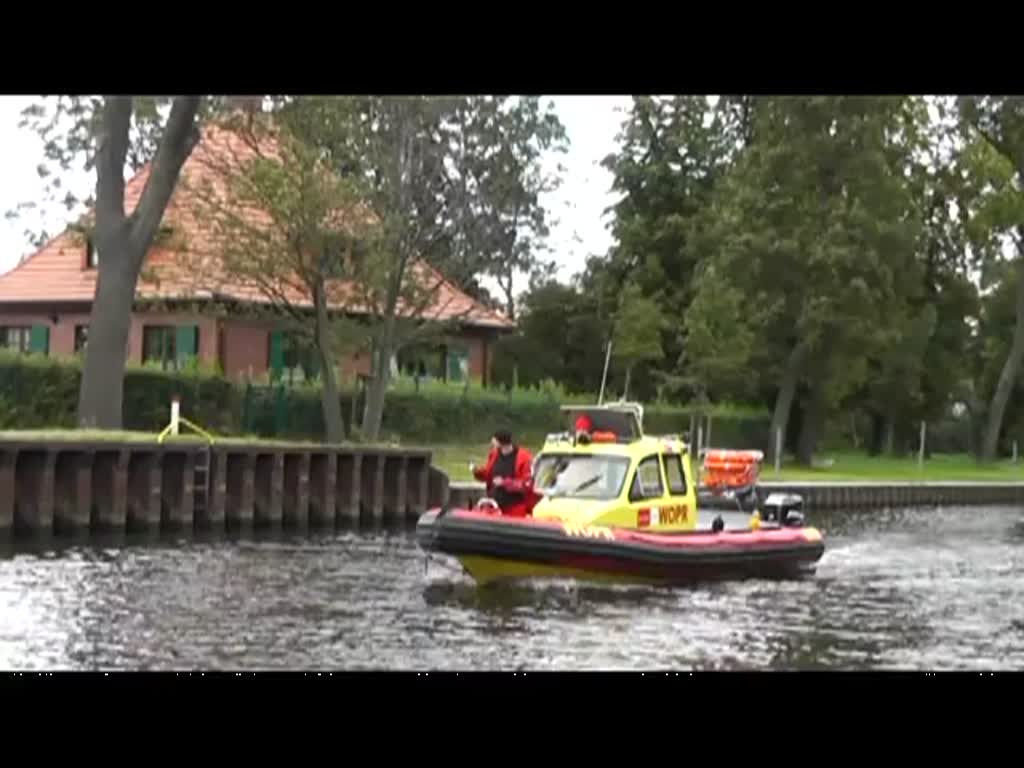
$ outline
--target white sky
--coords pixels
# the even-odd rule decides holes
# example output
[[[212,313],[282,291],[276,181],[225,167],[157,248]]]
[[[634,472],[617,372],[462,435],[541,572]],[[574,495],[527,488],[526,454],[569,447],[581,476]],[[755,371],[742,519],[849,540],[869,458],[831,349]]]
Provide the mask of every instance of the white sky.
[[[544,201],[551,217],[560,220],[548,241],[560,266],[560,278],[567,279],[582,269],[587,255],[605,252],[612,242],[604,210],[615,200],[610,191],[611,175],[600,166],[601,160],[615,149],[615,138],[629,103],[629,96],[551,96],[568,134],[570,145],[569,152],[559,158],[566,169],[561,189]],[[18,129],[21,110],[36,99],[26,96],[0,96],[0,208],[1,215],[23,202],[32,201],[42,206],[43,183],[35,170],[43,158],[41,140],[29,129]],[[25,221],[10,221],[0,215],[0,274],[17,264],[20,257],[34,250],[24,234],[27,223],[35,229],[42,220],[51,234],[60,231],[71,216],[62,204],[29,213]],[[93,175],[79,171],[62,179],[65,190],[69,188],[84,197],[94,183]]]

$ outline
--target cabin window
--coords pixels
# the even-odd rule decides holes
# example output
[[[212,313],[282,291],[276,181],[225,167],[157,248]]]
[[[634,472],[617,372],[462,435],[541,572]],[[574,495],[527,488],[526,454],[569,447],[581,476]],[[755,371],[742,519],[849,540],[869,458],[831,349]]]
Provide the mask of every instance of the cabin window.
[[[681,457],[678,455],[664,455],[665,473],[669,489],[671,495],[683,495],[687,493],[687,487]]]
[[[613,499],[619,496],[628,473],[629,461],[621,457],[582,455],[562,455],[544,454],[536,460],[533,472],[537,489],[550,498],[560,497],[586,499]]]
[[[664,495],[664,491],[658,457],[650,456],[640,463],[635,474],[630,496],[633,501],[660,497]]]

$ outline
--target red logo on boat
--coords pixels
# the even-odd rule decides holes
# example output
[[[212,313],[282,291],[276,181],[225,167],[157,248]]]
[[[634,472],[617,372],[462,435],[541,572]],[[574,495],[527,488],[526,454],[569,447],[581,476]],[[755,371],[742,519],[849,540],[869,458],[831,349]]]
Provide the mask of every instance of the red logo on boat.
[[[648,527],[650,524],[650,509],[644,508],[637,511],[637,527]]]

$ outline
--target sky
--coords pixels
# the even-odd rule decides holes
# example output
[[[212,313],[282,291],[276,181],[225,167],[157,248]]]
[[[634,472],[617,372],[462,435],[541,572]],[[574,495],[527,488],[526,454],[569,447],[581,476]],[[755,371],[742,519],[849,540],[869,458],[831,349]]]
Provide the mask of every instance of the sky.
[[[566,129],[570,143],[569,152],[558,159],[566,169],[561,189],[545,198],[545,207],[558,223],[552,229],[549,244],[559,265],[559,277],[566,280],[583,268],[587,255],[606,252],[612,241],[605,211],[615,199],[611,192],[611,175],[599,165],[601,160],[615,149],[615,139],[630,100],[628,96],[588,96],[550,96]],[[43,143],[31,130],[18,128],[21,110],[35,99],[28,96],[0,96],[0,209],[4,214],[21,203],[31,201],[42,205],[43,183],[36,170],[43,159]],[[61,230],[71,215],[60,204],[31,213],[27,221],[12,221],[0,216],[0,273],[6,272],[33,249],[24,232],[27,222],[37,228],[41,221],[51,234]],[[94,183],[94,176],[80,170],[62,179],[63,187],[85,196]]]

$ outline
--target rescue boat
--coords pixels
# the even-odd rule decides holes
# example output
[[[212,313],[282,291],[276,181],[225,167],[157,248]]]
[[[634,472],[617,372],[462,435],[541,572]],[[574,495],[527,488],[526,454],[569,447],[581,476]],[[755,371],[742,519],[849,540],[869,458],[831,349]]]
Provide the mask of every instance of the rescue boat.
[[[534,490],[540,497],[528,518],[503,516],[493,500],[484,498],[471,508],[440,508],[429,510],[417,522],[417,541],[426,553],[454,558],[477,583],[544,578],[677,584],[720,579],[793,577],[812,573],[826,546],[819,530],[804,524],[800,496],[772,494],[749,515],[741,511],[700,514],[689,446],[681,436],[647,436],[642,431],[643,408],[634,402],[595,406],[566,406],[561,411],[576,425],[584,415],[589,429],[584,435],[569,429],[548,436],[533,465]],[[712,493],[751,493],[757,500],[756,485],[763,456],[758,451],[707,451],[703,458],[704,488]]]

